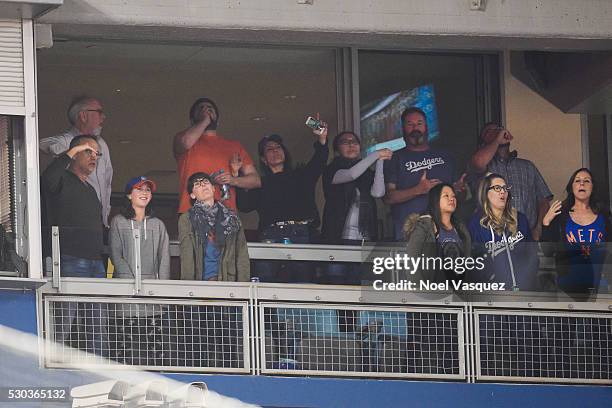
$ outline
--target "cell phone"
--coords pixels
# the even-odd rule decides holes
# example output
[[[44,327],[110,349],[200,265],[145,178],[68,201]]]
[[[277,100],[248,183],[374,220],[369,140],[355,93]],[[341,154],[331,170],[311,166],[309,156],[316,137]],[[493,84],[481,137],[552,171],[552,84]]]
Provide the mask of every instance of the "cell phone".
[[[323,128],[322,124],[321,126],[321,121],[310,116],[308,116],[306,120],[305,125],[313,129],[314,130],[322,130]]]

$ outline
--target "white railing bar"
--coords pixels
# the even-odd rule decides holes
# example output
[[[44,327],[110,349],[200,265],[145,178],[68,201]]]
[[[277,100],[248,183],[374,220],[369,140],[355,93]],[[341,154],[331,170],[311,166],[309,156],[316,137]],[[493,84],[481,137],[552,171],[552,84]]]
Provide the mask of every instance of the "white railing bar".
[[[52,237],[52,269],[53,287],[61,291],[61,265],[60,258],[61,254],[60,249],[60,245],[59,226],[53,226],[51,231]]]

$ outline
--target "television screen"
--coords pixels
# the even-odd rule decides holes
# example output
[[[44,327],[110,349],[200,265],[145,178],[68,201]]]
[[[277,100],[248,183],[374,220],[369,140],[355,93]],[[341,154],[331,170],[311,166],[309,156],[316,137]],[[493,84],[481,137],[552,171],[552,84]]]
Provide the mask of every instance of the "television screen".
[[[402,91],[380,98],[361,107],[361,131],[362,145],[366,154],[385,147],[395,150],[399,150],[405,146],[401,126],[401,114],[407,107],[417,107],[423,110],[427,115],[427,123],[430,142],[436,139],[439,135],[434,89],[433,85],[429,84],[408,90]]]

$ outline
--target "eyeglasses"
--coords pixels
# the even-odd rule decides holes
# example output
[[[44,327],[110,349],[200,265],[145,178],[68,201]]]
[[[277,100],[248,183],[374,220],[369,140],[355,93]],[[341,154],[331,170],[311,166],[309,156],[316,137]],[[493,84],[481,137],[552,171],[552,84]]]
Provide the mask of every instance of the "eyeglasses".
[[[502,192],[503,191],[508,192],[511,190],[511,186],[507,185],[492,185],[494,186],[490,186],[487,190],[493,190],[498,193]]]
[[[95,157],[100,158],[103,154],[100,152],[91,149],[87,149],[83,151],[90,157],[97,156]]]
[[[344,139],[339,142],[339,145],[360,145],[359,141],[358,141],[354,139]]]
[[[86,109],[86,111],[91,112],[96,112],[101,115],[105,115],[105,114],[104,110],[100,109]]]
[[[193,187],[202,187],[206,185],[210,185],[211,183],[211,181],[207,179],[203,178],[204,179],[198,179],[193,182]]]

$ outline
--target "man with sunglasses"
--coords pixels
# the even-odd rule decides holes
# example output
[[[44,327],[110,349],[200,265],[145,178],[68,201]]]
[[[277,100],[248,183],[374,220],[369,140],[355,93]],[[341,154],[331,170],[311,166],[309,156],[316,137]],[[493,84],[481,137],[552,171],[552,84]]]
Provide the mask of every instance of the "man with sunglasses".
[[[512,206],[527,216],[533,239],[537,241],[541,237],[542,220],[548,209],[553,195],[538,169],[531,161],[519,158],[516,150],[510,151],[510,143],[513,139],[512,133],[495,122],[489,122],[484,127],[480,135],[479,148],[472,157],[470,164],[470,169],[476,183],[480,180],[485,173],[493,173],[500,174],[512,188]]]
[[[67,151],[73,138],[79,135],[90,135],[94,137],[99,147],[99,156],[95,170],[88,175],[87,182],[93,187],[102,206],[102,222],[107,229],[109,225],[109,216],[111,208],[110,200],[112,191],[111,187],[113,171],[108,145],[101,136],[102,128],[106,115],[99,100],[89,96],[79,96],[72,100],[67,111],[67,117],[72,127],[61,134],[39,140],[40,150],[56,157]]]

